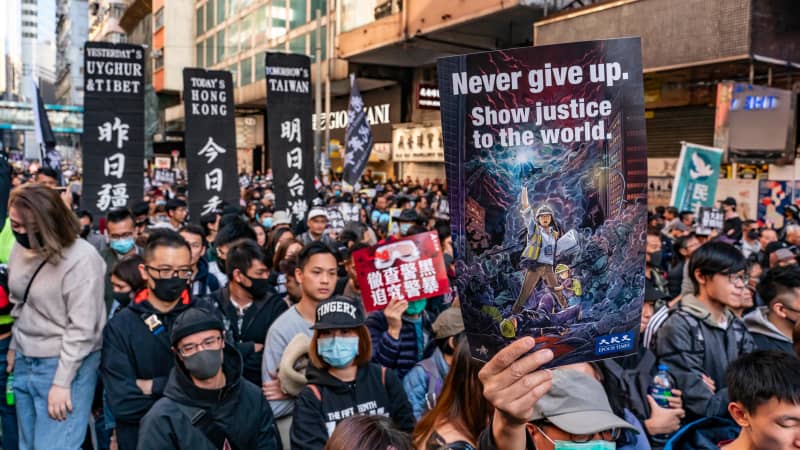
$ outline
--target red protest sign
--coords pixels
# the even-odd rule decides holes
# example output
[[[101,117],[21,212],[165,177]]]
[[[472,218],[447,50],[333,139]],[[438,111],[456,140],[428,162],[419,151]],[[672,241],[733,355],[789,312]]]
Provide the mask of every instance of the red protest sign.
[[[394,296],[404,300],[411,301],[438,296],[448,293],[450,289],[439,238],[436,232],[428,232],[411,236],[389,243],[362,249],[353,253],[353,258],[358,276],[358,283],[366,311],[370,312],[384,309]]]

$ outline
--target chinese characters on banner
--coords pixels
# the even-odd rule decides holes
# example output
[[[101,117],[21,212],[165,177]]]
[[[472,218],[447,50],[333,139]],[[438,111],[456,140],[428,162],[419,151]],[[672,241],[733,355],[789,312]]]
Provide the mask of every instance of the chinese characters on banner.
[[[698,213],[698,218],[697,222],[698,226],[698,233],[701,234],[706,235],[710,234],[712,230],[722,230],[724,223],[724,214],[721,209],[708,207],[700,207]]]
[[[714,203],[723,151],[716,148],[687,143],[683,143],[673,186],[671,204],[680,211],[697,211],[701,207],[712,207]]]
[[[218,212],[226,205],[238,205],[239,196],[238,181],[236,170],[237,161],[233,94],[231,73],[227,71],[207,71],[203,69],[188,68],[183,70],[185,119],[185,145],[187,156],[187,172],[189,192],[189,205],[190,217],[193,222],[199,222],[202,216]]]
[[[439,238],[437,232],[428,232],[407,237],[390,243],[362,249],[353,253],[360,288],[366,311],[370,312],[384,309],[393,297],[407,301],[411,301],[443,295],[451,291],[448,280]]]
[[[84,130],[82,138],[84,173],[83,192],[81,208],[88,210],[96,216],[101,216],[111,209],[126,207],[143,197],[144,121],[144,48],[134,45],[87,42],[84,49],[85,66]]]
[[[312,101],[310,85],[310,58],[304,55],[276,53],[266,53],[267,104],[266,109],[268,145],[271,167],[274,174],[273,187],[276,196],[275,209],[288,211],[294,223],[303,222],[316,194],[314,183],[315,176],[312,127]]]

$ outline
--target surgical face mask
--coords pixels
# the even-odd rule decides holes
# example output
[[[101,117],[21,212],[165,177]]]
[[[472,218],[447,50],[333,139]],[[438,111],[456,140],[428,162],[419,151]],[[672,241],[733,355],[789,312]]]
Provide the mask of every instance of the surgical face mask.
[[[271,229],[272,227],[273,218],[271,217],[265,217],[261,219],[261,223],[263,227],[264,227],[267,229]]]
[[[355,359],[358,354],[359,339],[358,336],[349,337],[343,336],[331,337],[319,338],[317,341],[317,351],[320,357],[327,363],[335,368],[342,368],[346,367]]]
[[[401,235],[406,235],[411,227],[413,225],[410,223],[400,223],[399,226],[399,231]]]
[[[167,302],[174,302],[180,299],[181,294],[188,288],[188,280],[175,277],[176,278],[153,279],[154,284],[153,293],[160,300]]]
[[[560,441],[556,440],[554,443],[554,450],[616,450],[616,443],[608,441],[601,440],[585,442],[586,443],[577,443],[569,441]]]
[[[129,253],[134,247],[135,243],[133,237],[128,238],[111,240],[109,245],[112,250],[118,254],[123,255]]]
[[[752,230],[747,233],[748,239],[752,240],[756,240],[760,238],[759,233],[757,230]]]
[[[216,375],[219,371],[222,365],[223,359],[223,350],[203,350],[189,356],[183,357],[183,364],[193,377],[202,380],[206,380]]]
[[[427,303],[427,299],[421,299],[413,302],[409,302],[408,306],[404,314],[410,315],[414,315],[421,314],[425,310]]]

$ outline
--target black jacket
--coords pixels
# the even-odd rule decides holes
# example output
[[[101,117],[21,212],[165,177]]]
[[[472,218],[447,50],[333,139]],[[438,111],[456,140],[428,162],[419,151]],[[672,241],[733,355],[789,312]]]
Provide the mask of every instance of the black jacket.
[[[291,448],[299,450],[322,450],[331,434],[339,422],[352,415],[371,415],[378,414],[390,417],[398,429],[409,432],[414,428],[415,419],[399,378],[392,371],[371,363],[358,368],[355,382],[346,383],[332,376],[326,371],[319,370],[309,364],[307,371],[308,385],[302,390],[295,403],[293,421],[291,431]]]
[[[241,354],[244,362],[243,377],[260,387],[261,383],[261,368],[263,351],[255,352],[255,344],[264,344],[268,330],[274,321],[288,308],[286,303],[282,300],[281,296],[268,294],[267,299],[255,301],[245,312],[240,330],[238,323],[238,313],[231,301],[228,286],[213,293],[206,299],[211,303],[221,312],[225,327],[227,340],[234,343]]]
[[[212,306],[200,300],[190,299],[186,292],[173,310],[165,314],[157,312],[146,299],[146,289],[127,307],[119,311],[109,322],[103,332],[103,340],[101,371],[103,385],[106,389],[108,404],[116,420],[118,441],[120,450],[136,449],[139,422],[153,405],[163,394],[172,365],[173,353],[170,347],[169,335],[175,320],[181,313],[191,307],[201,306],[212,311]],[[154,313],[163,326],[163,330],[156,336],[150,330],[143,320]],[[136,384],[137,379],[153,380],[152,395],[145,395]]]
[[[275,426],[271,409],[258,387],[242,378],[242,358],[234,347],[227,345],[224,350],[223,370],[226,377],[226,386],[219,390],[205,390],[194,385],[186,370],[177,358],[162,399],[158,400],[142,421],[138,450],[171,450],[175,449],[198,450],[213,450],[224,448],[222,444],[227,441],[232,450],[277,450],[282,448],[280,437]],[[215,444],[212,440],[220,441]]]
[[[658,331],[655,343],[655,351],[660,363],[666,364],[669,372],[675,379],[677,388],[683,391],[683,400],[688,419],[692,420],[721,411],[727,406],[727,390],[725,372],[729,364],[741,355],[755,350],[753,339],[742,321],[726,310],[727,327],[723,328],[711,319],[710,314],[693,295],[686,295],[670,312],[669,316]],[[703,373],[715,381],[716,391],[712,392],[702,381]]]

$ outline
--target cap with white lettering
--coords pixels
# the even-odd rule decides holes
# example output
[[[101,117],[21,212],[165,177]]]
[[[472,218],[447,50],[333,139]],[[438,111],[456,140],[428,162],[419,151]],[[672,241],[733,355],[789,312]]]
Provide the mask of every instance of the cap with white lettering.
[[[336,296],[319,304],[316,309],[316,322],[311,328],[317,330],[342,329],[355,328],[365,324],[365,315],[363,306],[361,302],[344,296]]]

